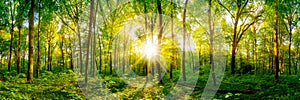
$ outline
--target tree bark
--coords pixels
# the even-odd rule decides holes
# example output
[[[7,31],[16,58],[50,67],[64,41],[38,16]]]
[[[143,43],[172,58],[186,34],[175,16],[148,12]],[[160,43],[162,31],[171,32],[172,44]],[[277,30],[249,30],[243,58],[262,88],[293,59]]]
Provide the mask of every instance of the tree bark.
[[[63,31],[62,35],[61,40],[62,38],[61,42],[62,40],[61,45],[61,51],[62,57],[61,55],[62,62],[62,66],[63,70],[65,67],[65,62],[64,57],[65,59],[64,55],[64,51],[63,46],[64,48],[64,43],[65,35],[64,37],[65,33]]]
[[[214,28],[213,23],[211,17],[212,19],[212,14],[211,16],[212,12],[211,13],[212,5],[212,0],[209,0],[209,4],[208,15],[209,25],[210,39],[209,38],[210,42],[210,57],[211,71],[213,79],[214,85],[215,87],[216,85],[215,71],[214,60]]]
[[[298,41],[297,45],[296,50],[295,56],[296,54],[295,60],[296,58],[295,65],[295,73],[297,76],[298,69],[299,55],[299,45],[300,45]]]
[[[47,33],[48,43],[48,64],[47,62],[48,71],[51,71],[52,64],[52,60],[51,47],[51,36],[50,38],[49,33]]]
[[[86,62],[85,77],[85,83],[87,86],[88,78],[88,67],[89,63],[88,65],[89,57],[89,52],[91,39],[92,27],[93,22],[94,10],[94,0],[91,1],[90,10],[90,16],[89,21],[90,19],[89,25],[88,40],[87,49]]]
[[[22,30],[21,26],[21,24],[18,29],[19,29],[18,36],[18,46],[17,59],[17,72],[19,75],[21,67],[21,62],[20,64],[21,60],[21,56],[20,58],[21,54],[20,56],[21,48],[20,48],[21,34],[21,28]]]
[[[162,13],[161,0],[157,0],[157,5],[159,16],[159,27],[158,42],[158,56],[157,54],[158,58],[157,57],[158,60],[156,61],[159,61],[161,52],[161,44],[163,31],[163,27],[162,23],[163,25],[162,21],[163,21]],[[157,63],[158,77],[159,83],[162,83],[161,70],[160,63]]]
[[[92,50],[93,52],[92,57],[93,57],[92,64],[92,68],[91,66],[92,70],[93,68],[92,75],[94,78],[96,76],[97,64],[95,64],[96,62],[96,57],[95,59],[96,55],[96,28],[97,16],[98,8],[99,0],[96,4],[96,10],[94,16],[94,18],[93,29],[94,27],[93,32],[94,32],[93,37],[93,50]]]
[[[279,3],[278,5],[278,0],[276,0],[275,13],[275,20],[274,35],[274,51],[275,65],[276,68],[275,73],[275,80],[278,81],[279,73],[279,61],[278,52],[279,54],[278,49],[278,25],[279,27],[278,20],[278,7]]]
[[[14,13],[13,1],[10,2],[11,6],[11,14],[10,12],[11,18],[11,34],[10,41],[9,52],[8,67],[8,71],[11,71],[11,64],[12,50],[13,46],[12,48],[13,44],[14,34],[14,17],[13,13]]]
[[[288,65],[289,69],[289,75],[291,75],[291,64],[292,66],[291,59],[291,52],[292,38],[292,16],[288,16],[288,17],[289,31],[288,29],[289,33],[289,44],[288,53],[289,67]],[[297,72],[295,69],[295,74]]]
[[[41,67],[40,60],[40,27],[41,17],[40,19],[41,15],[41,10],[40,12],[41,8],[41,1],[43,0],[38,0],[38,7],[39,11],[38,20],[38,44],[37,48],[38,46],[37,55],[37,69],[36,70],[37,78],[39,78],[40,74],[40,65]]]
[[[99,44],[99,70],[101,73],[102,63],[102,45],[100,44],[102,44],[101,40],[101,36],[99,34],[98,38]]]
[[[185,2],[183,14],[183,47],[182,62],[182,76],[184,81],[186,81],[186,77],[185,64],[185,60],[186,56],[185,58],[186,55],[185,54],[186,50],[185,52],[186,38],[187,31],[186,26],[186,16],[187,8],[188,0],[185,1]]]
[[[175,65],[175,61],[176,63],[175,58],[175,47],[176,49],[175,45],[176,46],[174,42],[175,41],[174,36],[175,38],[174,33],[174,16],[175,6],[173,2],[175,1],[173,0],[171,0],[171,8],[172,6],[171,11],[171,32],[173,44],[172,42],[173,45],[172,46],[171,64],[170,65],[170,79],[172,83],[173,77],[173,72],[172,74],[173,70],[173,69]]]
[[[34,4],[35,0],[31,0],[31,5],[30,10],[28,16],[29,14],[29,54],[28,56],[29,60],[28,69],[27,82],[32,83],[33,83],[33,67],[34,59],[33,55],[34,43],[34,16],[35,2]]]

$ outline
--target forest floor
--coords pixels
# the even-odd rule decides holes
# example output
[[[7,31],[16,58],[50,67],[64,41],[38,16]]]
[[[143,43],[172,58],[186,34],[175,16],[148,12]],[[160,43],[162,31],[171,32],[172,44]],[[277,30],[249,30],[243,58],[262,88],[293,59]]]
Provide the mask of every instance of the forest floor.
[[[76,78],[73,72],[69,70],[59,72],[50,72],[46,71],[41,73],[41,77],[39,79],[35,78],[34,80],[34,84],[30,84],[26,83],[26,74],[13,75],[13,73],[4,73],[4,77],[0,78],[0,98],[9,99],[51,99],[85,99],[84,95],[81,91],[80,87],[78,86]],[[242,75],[230,75],[226,73],[223,80],[221,85],[217,93],[214,97],[216,99],[282,99],[300,99],[300,77],[295,75],[280,75],[280,82],[274,82],[274,75],[252,75],[248,74]],[[168,84],[171,82],[166,82],[162,84],[155,86],[146,90],[139,90],[139,89],[130,87],[123,82],[115,76],[106,76],[103,81],[106,85],[111,91],[117,95],[122,98],[132,99],[155,98],[159,98],[163,95],[169,94],[167,90],[172,89],[172,84]],[[209,76],[204,74],[199,79],[196,88],[194,88],[194,92],[190,95],[190,98],[200,98],[204,88],[207,82],[204,80]]]

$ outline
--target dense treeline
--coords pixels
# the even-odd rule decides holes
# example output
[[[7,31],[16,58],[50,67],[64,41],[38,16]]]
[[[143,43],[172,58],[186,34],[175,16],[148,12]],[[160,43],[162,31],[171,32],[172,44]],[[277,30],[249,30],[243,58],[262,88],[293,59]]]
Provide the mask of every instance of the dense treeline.
[[[28,83],[34,83],[35,78],[40,78],[40,72],[51,71],[61,71],[69,69],[84,77],[84,84],[88,84],[90,76],[95,78],[99,73],[102,77],[109,76],[113,76],[114,73],[127,73],[131,71],[141,76],[145,76],[145,81],[150,83],[154,75],[162,85],[166,75],[172,82],[180,76],[173,74],[180,71],[184,82],[191,80],[189,75],[193,72],[197,75],[208,74],[212,75],[214,86],[219,85],[218,81],[222,80],[220,70],[230,72],[231,75],[249,74],[254,75],[274,75],[275,82],[280,81],[279,75],[299,75],[300,57],[299,53],[300,41],[300,0],[186,0],[182,1],[178,0],[63,0],[2,0],[0,4],[0,74],[4,77],[2,73],[9,72],[14,72],[18,74],[26,73]],[[220,63],[221,59],[225,61],[224,66]],[[211,73],[203,71],[210,68]]]

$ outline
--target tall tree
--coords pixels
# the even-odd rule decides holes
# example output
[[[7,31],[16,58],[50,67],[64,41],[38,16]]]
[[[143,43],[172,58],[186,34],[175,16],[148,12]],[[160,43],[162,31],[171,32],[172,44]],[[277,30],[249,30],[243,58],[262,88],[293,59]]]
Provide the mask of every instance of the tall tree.
[[[91,1],[90,10],[90,15],[89,22],[90,20],[89,25],[88,38],[87,53],[86,58],[86,62],[85,77],[85,83],[87,86],[88,78],[88,67],[89,63],[88,65],[89,57],[89,52],[91,39],[92,27],[93,23],[94,11],[94,0]]]
[[[299,1],[295,0],[285,0],[280,4],[282,4],[280,8],[282,8],[279,10],[282,10],[284,19],[286,19],[285,26],[286,31],[288,32],[289,38],[288,55],[288,69],[290,76],[291,74],[291,69],[292,65],[291,58],[292,60],[291,55],[292,39],[293,41],[292,37],[292,33],[294,29],[297,25],[297,21],[299,21],[299,15],[298,15],[300,11],[299,10],[299,5],[300,7]],[[295,68],[295,74],[297,74],[297,67],[293,67]]]
[[[184,81],[186,81],[186,75],[185,66],[185,62],[186,56],[185,58],[186,55],[185,54],[186,50],[185,52],[186,38],[187,31],[186,26],[186,16],[187,8],[188,0],[186,0],[184,5],[183,18],[183,47],[182,62],[182,71],[183,75],[182,73],[183,77],[182,75]]]
[[[275,19],[274,32],[274,38],[273,36],[274,40],[274,50],[275,66],[276,70],[275,71],[275,80],[278,81],[279,73],[279,55],[278,57],[279,51],[278,41],[278,37],[279,29],[278,31],[279,25],[279,19],[278,21],[279,17],[278,19],[279,14],[278,16],[279,4],[279,0],[276,0],[275,5],[275,17],[274,15]]]
[[[175,41],[174,36],[175,38],[174,33],[174,17],[175,13],[174,15],[175,11],[175,7],[174,0],[171,0],[170,4],[171,2],[171,16],[170,14],[171,20],[171,29],[172,41],[173,41]],[[170,72],[170,79],[172,82],[173,78],[173,72],[172,74],[173,70],[174,66],[175,68],[175,61],[176,63],[175,58],[175,43],[173,42],[172,45],[172,53],[171,57]]]
[[[18,0],[18,1],[20,5],[18,7],[18,20],[17,18],[18,22],[17,26],[18,28],[18,41],[17,45],[18,43],[17,49],[18,47],[17,52],[17,73],[19,74],[21,70],[21,34],[23,22],[24,20],[23,15],[25,11],[24,12],[24,7],[25,9],[27,5],[28,4],[20,0]]]
[[[157,60],[158,59],[157,61],[159,61],[161,53],[161,46],[163,31],[163,24],[162,20],[163,22],[162,11],[161,0],[155,0],[157,1],[157,5],[159,16],[159,27],[158,42],[158,56]],[[160,64],[159,66],[160,63],[157,63],[158,77],[159,83],[162,83],[161,68]]]
[[[232,2],[226,5],[224,4],[219,0],[218,1],[219,5],[220,5],[228,12],[230,17],[232,18],[233,27],[233,32],[231,40],[232,40],[231,57],[231,74],[234,74],[236,65],[235,63],[236,61],[236,57],[238,45],[241,39],[244,34],[249,28],[251,26],[258,21],[258,20],[261,16],[261,14],[259,13],[257,13],[258,8],[251,8],[254,6],[249,6],[249,0],[232,0]],[[245,16],[247,17],[244,17]],[[252,17],[253,16],[255,17]]]
[[[211,66],[212,74],[214,85],[215,87],[216,85],[215,71],[214,60],[214,26],[212,20],[212,10],[211,12],[212,8],[212,0],[209,0],[208,4],[209,2],[208,16],[209,20],[208,18],[209,22],[209,35],[210,33],[209,37],[210,36],[209,40],[210,42],[209,41],[210,45],[210,62]]]
[[[41,1],[43,0],[38,0],[38,11],[39,15],[38,16],[38,44],[37,48],[38,46],[37,55],[37,66],[36,73],[38,79],[40,75],[40,68],[41,64],[40,59],[40,31],[41,17]]]
[[[14,33],[14,28],[15,24],[14,20],[15,8],[16,4],[15,6],[15,0],[11,0],[10,3],[10,11],[11,25],[11,32],[10,41],[9,52],[8,67],[8,71],[12,70],[11,69],[11,65],[12,51],[13,47]]]
[[[28,71],[27,80],[29,83],[33,83],[33,70],[34,56],[33,58],[34,54],[33,56],[34,42],[34,14],[35,4],[35,0],[31,0],[31,5],[29,13],[28,12],[29,18],[29,52],[28,59],[29,57]]]

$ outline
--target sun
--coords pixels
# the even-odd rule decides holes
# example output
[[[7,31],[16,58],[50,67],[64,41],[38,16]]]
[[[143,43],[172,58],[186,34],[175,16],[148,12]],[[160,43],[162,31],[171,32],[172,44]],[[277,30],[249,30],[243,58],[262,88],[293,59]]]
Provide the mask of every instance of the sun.
[[[150,58],[156,55],[157,53],[157,46],[150,41],[146,41],[143,48],[143,52],[147,58]]]

